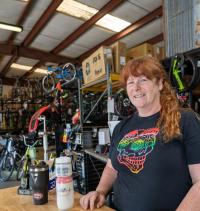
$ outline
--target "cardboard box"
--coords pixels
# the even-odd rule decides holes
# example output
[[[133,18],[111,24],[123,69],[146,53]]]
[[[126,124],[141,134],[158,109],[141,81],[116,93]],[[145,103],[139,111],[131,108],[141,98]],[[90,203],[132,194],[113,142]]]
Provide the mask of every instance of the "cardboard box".
[[[116,73],[120,73],[123,68],[126,64],[126,57],[127,51],[127,47],[125,43],[121,42],[117,41],[119,42],[117,42],[112,45],[111,46],[113,54],[114,68],[114,72]]]
[[[151,44],[145,43],[143,44],[133,48],[129,49],[127,55],[127,60],[130,60],[135,58],[139,58],[141,57],[150,55],[153,56],[153,46]]]
[[[163,60],[165,57],[165,51],[164,47],[154,46],[153,49],[153,56],[159,60]]]
[[[106,74],[106,65],[109,65],[111,69],[110,69],[112,73],[113,71],[113,62],[112,49],[111,47],[103,46],[102,46],[89,57],[82,62],[83,74],[84,84],[86,84],[96,80]]]

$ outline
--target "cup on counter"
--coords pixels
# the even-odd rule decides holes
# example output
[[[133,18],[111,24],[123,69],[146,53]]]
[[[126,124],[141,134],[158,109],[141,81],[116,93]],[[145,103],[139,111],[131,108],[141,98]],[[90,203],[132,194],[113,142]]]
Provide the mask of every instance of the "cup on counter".
[[[32,186],[32,192],[33,200],[33,204],[37,205],[41,205],[47,203],[48,201],[48,190],[49,172],[48,166],[45,162],[41,162],[37,165],[30,166],[30,178]]]

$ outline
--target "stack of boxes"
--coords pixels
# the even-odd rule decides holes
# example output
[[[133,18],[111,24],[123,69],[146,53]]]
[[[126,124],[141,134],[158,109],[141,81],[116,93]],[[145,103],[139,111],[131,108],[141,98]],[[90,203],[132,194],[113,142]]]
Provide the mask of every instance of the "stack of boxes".
[[[154,46],[148,43],[144,43],[144,44],[137,46],[128,50],[126,44],[118,41],[119,42],[117,42],[110,46],[103,46],[101,47],[97,50],[90,56],[82,62],[84,84],[88,84],[89,83],[97,80],[102,77],[106,76],[106,69],[109,65],[110,71],[112,73],[114,73],[119,74],[125,65],[127,61],[132,59],[150,55],[155,57],[160,60],[164,59],[164,50],[162,47]]]

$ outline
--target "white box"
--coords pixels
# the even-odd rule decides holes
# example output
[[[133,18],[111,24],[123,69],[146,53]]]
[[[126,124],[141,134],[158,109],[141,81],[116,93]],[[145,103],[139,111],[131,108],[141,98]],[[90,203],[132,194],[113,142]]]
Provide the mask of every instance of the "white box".
[[[99,145],[105,145],[109,143],[110,143],[110,137],[109,128],[101,128],[100,130],[99,128],[98,135],[98,141]]]

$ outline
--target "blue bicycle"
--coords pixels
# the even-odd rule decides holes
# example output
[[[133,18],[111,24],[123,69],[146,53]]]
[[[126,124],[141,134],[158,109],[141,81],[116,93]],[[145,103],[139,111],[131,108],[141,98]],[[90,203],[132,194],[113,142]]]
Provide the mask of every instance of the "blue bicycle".
[[[74,65],[70,63],[66,63],[65,65],[61,66],[54,67],[50,66],[47,67],[48,73],[47,75],[43,77],[42,81],[42,85],[43,89],[46,93],[49,93],[56,89],[56,85],[58,81],[62,82],[62,84],[66,84],[74,80],[76,76],[76,69]]]

